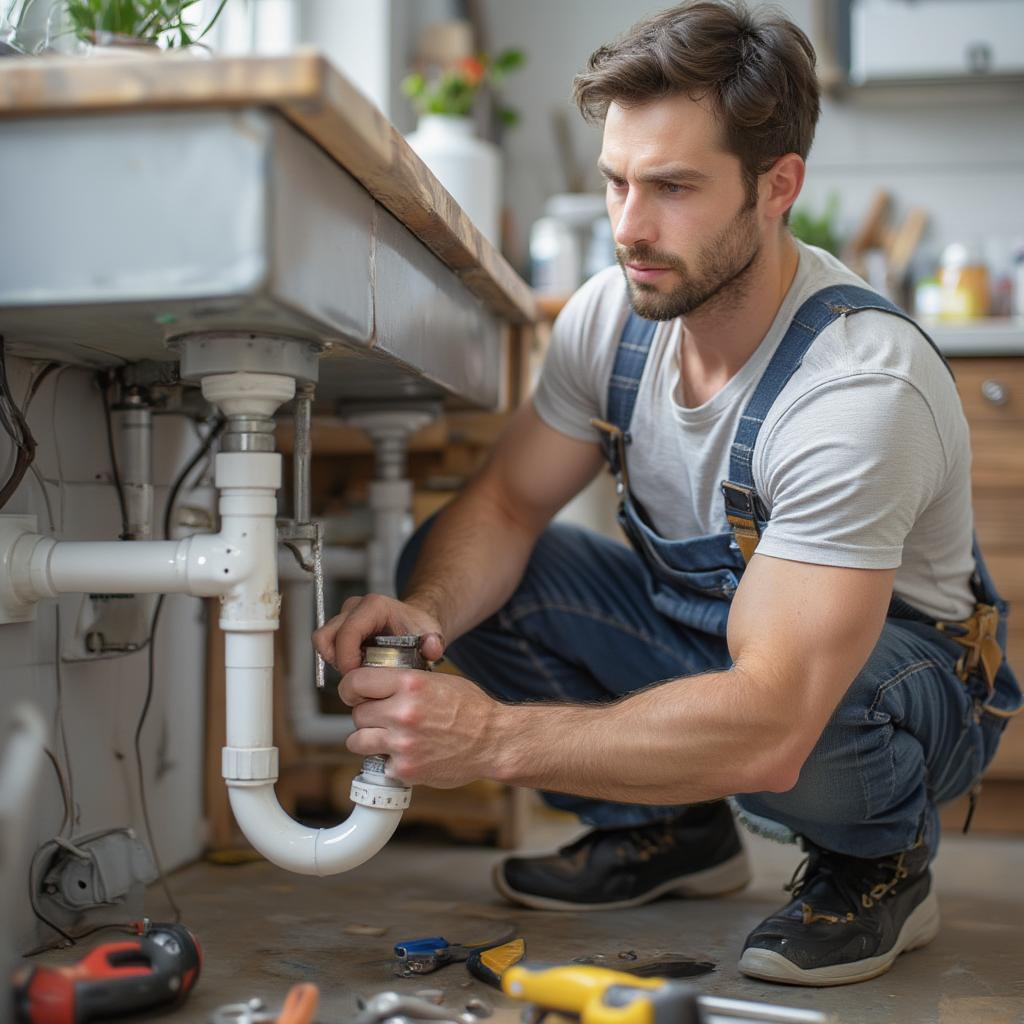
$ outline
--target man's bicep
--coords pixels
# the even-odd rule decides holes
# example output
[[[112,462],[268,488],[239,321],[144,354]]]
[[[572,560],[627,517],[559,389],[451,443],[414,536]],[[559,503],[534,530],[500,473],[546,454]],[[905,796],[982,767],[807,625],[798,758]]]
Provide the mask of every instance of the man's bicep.
[[[787,755],[796,771],[810,752],[834,710],[874,649],[884,624],[895,576],[895,569],[861,569],[812,564],[755,554],[746,568],[731,606],[728,628],[728,644],[735,667],[760,688],[766,703],[779,702],[793,724]]]
[[[549,426],[537,413],[531,401],[527,401],[515,413],[502,435],[479,481],[510,517],[541,527],[594,478],[601,467],[603,460],[596,438],[593,443],[574,439]]]

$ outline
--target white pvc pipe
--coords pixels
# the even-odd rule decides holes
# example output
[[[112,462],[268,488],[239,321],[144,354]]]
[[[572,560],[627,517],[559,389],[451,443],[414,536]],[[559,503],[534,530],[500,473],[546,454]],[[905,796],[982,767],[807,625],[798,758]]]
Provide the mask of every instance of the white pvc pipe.
[[[222,752],[223,770],[234,814],[245,836],[260,853],[286,870],[315,875],[334,874],[358,866],[381,849],[393,833],[410,798],[407,786],[367,768],[353,784],[353,798],[358,804],[347,820],[331,829],[312,829],[290,818],[281,808],[274,793],[278,755],[272,737],[273,634],[279,623],[276,528],[276,493],[281,483],[281,456],[275,453],[233,452],[216,456],[216,485],[220,495],[221,533],[211,535],[198,534],[181,541],[62,542],[27,532],[17,536],[0,561],[0,571],[7,571],[13,597],[25,604],[66,592],[185,593],[222,598],[220,624],[226,635],[227,745]],[[231,415],[269,415],[294,392],[294,380],[277,375],[235,373],[203,378],[203,394]]]
[[[315,668],[315,658],[310,640],[315,624],[311,584],[304,581],[285,581],[282,596],[286,634],[289,722],[295,738],[304,743],[341,745],[355,727],[350,715],[321,713],[316,689],[312,684]]]
[[[314,829],[295,822],[280,807],[271,782],[259,785],[240,786],[229,783],[229,795],[232,811],[242,831],[261,854],[279,867],[301,874],[322,876],[344,872],[360,865],[379,852],[392,836],[401,818],[402,810],[356,806],[347,820],[331,829]]]
[[[325,579],[340,580],[365,580],[367,569],[367,554],[366,549],[339,545],[325,545],[322,550],[322,568]],[[303,582],[312,586],[312,575],[299,565],[295,557],[289,550],[280,551],[278,562],[279,578],[286,583]]]
[[[266,858],[281,867],[301,874],[328,875],[348,870],[368,860],[387,843],[401,819],[401,810],[356,806],[347,821],[330,829],[312,829],[293,820],[280,808],[274,790],[277,764],[269,769],[275,778],[253,779],[226,779],[232,810],[240,827],[252,845]],[[260,763],[271,760],[265,752],[272,750],[272,727],[273,633],[230,633],[226,635],[227,747],[236,753],[251,752],[251,758]],[[306,681],[312,693],[312,679]]]
[[[48,596],[71,592],[87,592],[99,589],[123,593],[157,592],[174,593],[188,591],[188,540],[178,541],[112,542],[50,542],[44,540],[33,554],[32,563],[33,584],[45,580],[40,589]]]

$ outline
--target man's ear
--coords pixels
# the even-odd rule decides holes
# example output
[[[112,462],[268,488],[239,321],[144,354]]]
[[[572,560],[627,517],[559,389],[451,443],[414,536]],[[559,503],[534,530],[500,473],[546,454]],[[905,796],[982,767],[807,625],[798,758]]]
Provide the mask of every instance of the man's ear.
[[[788,153],[778,158],[769,170],[760,176],[758,189],[762,211],[767,218],[780,220],[795,202],[800,192],[804,181],[806,167],[805,162],[797,153]]]

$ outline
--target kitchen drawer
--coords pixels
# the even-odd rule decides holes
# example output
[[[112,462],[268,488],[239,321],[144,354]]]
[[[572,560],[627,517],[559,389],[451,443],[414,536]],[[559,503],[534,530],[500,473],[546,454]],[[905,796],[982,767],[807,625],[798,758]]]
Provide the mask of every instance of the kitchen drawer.
[[[966,415],[971,424],[987,422],[1024,422],[1024,358],[988,358],[970,359],[960,358],[951,361]]]
[[[1003,423],[979,421],[971,424],[972,482],[974,490],[993,489],[1018,489],[1024,487],[1024,421]]]

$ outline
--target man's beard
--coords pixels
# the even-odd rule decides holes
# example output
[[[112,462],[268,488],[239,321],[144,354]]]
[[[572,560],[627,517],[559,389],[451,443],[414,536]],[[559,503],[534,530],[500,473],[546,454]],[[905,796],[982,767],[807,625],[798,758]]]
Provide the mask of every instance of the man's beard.
[[[645,319],[665,321],[688,314],[707,304],[716,305],[726,301],[739,301],[747,290],[749,277],[760,251],[757,229],[751,205],[746,204],[719,234],[697,253],[692,271],[682,258],[641,245],[633,247],[616,247],[616,257],[625,275],[631,304],[636,313]],[[660,292],[654,285],[631,281],[626,263],[636,263],[668,268],[680,278],[679,283],[667,293]]]

